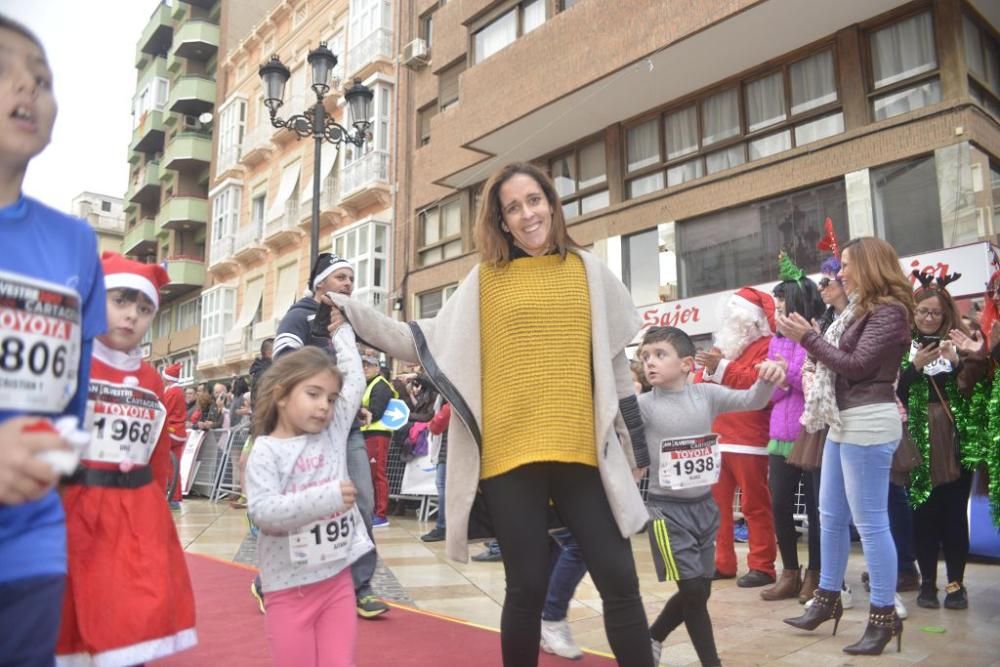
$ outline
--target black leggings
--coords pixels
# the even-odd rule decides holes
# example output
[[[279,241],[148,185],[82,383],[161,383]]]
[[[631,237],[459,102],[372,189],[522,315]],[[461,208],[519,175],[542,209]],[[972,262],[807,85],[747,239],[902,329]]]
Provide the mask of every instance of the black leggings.
[[[678,590],[668,601],[650,628],[650,636],[662,643],[683,621],[703,667],[722,665],[715,646],[713,630],[707,607],[707,602],[710,596],[712,582],[710,578],[703,577],[694,579],[681,580],[677,582]]]
[[[820,571],[820,537],[818,507],[818,475],[803,470],[787,463],[785,457],[772,454],[769,457],[769,484],[771,492],[775,531],[783,566],[787,570],[796,570],[799,566],[797,547],[797,537],[793,516],[795,495],[800,479],[803,481],[804,502],[808,521],[808,569]]]
[[[917,558],[922,580],[929,583],[936,583],[938,552],[943,547],[948,581],[962,583],[970,547],[967,508],[971,490],[972,472],[963,468],[958,480],[935,487],[926,501],[914,510],[914,521]]]
[[[621,537],[596,467],[577,464],[555,463],[537,463],[522,466],[502,475],[481,481],[480,485],[488,507],[502,555],[506,578],[506,592],[501,621],[502,663],[507,667],[534,667],[538,660],[541,616],[548,588],[551,541],[548,532],[549,499],[553,502],[563,524],[576,538],[594,583],[602,598],[606,634],[618,663],[626,667],[653,667],[647,620],[643,608],[630,541]]]

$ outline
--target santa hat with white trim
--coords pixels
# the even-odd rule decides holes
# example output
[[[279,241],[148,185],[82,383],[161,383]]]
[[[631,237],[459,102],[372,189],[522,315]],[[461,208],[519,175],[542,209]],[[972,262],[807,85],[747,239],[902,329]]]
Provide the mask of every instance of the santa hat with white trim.
[[[125,257],[117,253],[106,251],[102,255],[101,259],[105,280],[105,286],[107,290],[118,289],[134,289],[148,297],[157,309],[159,305],[159,290],[171,281],[169,276],[164,268],[158,264],[145,264]]]
[[[771,332],[775,331],[775,304],[771,295],[751,287],[743,287],[736,291],[729,300],[729,307],[738,308],[765,319]]]
[[[166,382],[175,383],[179,382],[182,368],[180,363],[174,363],[164,368],[161,373],[161,376]]]

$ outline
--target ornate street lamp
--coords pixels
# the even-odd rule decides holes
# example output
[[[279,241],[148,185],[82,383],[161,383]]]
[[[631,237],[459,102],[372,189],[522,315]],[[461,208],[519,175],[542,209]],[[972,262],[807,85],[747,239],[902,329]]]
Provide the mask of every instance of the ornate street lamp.
[[[299,138],[314,137],[314,157],[313,192],[310,249],[310,266],[315,265],[319,242],[320,170],[322,144],[326,141],[338,147],[345,142],[361,148],[368,137],[373,97],[373,91],[356,79],[353,86],[343,94],[347,102],[351,130],[334,121],[324,107],[323,101],[330,88],[330,76],[337,63],[337,58],[327,47],[326,42],[320,42],[319,47],[308,53],[307,60],[312,72],[312,89],[316,96],[316,103],[300,114],[295,114],[283,120],[276,114],[283,104],[284,88],[290,76],[289,70],[275,54],[259,68],[265,95],[264,103],[268,109],[272,126],[292,130]]]

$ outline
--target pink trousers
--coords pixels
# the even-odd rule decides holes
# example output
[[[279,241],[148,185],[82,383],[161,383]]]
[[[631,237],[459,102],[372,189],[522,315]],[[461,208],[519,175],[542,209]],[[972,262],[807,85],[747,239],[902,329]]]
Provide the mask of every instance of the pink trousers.
[[[283,667],[355,667],[356,630],[357,622],[355,593],[350,568],[329,579],[303,586],[266,593],[266,626],[268,639],[275,666]]]

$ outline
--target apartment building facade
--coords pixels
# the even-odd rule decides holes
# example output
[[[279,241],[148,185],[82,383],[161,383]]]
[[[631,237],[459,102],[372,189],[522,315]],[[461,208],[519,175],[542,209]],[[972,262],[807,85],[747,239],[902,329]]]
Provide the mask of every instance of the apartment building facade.
[[[125,230],[125,220],[123,200],[121,198],[85,191],[74,197],[71,203],[71,214],[84,220],[95,230],[98,240],[98,254],[107,251],[120,252]]]
[[[200,292],[206,277],[206,238],[209,215],[208,182],[212,143],[212,117],[216,94],[215,72],[219,39],[220,3],[216,0],[165,0],[156,6],[136,45],[137,84],[133,103],[133,133],[129,148],[130,179],[125,199],[126,227],[121,252],[142,261],[163,263],[171,280],[162,291],[161,306],[144,344],[148,361],[157,366],[181,362],[183,379],[193,379],[200,323]]]
[[[498,167],[514,160],[535,162],[553,175],[574,240],[600,254],[627,285],[637,306],[661,314],[683,311],[685,302],[776,279],[778,250],[785,249],[809,272],[817,270],[823,255],[814,247],[829,216],[841,240],[872,234],[892,242],[901,256],[934,252],[974,241],[997,240],[1000,218],[1000,5],[986,0],[841,0],[806,11],[796,0],[669,2],[654,0],[403,0],[400,7],[401,55],[396,249],[393,288],[403,294],[404,317],[432,316],[476,261],[472,230],[482,182]]]
[[[397,44],[392,3],[387,0],[287,0],[271,4],[257,23],[233,37],[220,53],[215,142],[209,195],[211,216],[208,234],[208,280],[202,295],[197,370],[199,377],[225,377],[246,372],[264,340],[274,336],[278,322],[303,293],[308,279],[314,172],[320,177],[320,252],[332,250],[349,259],[356,267],[356,297],[383,309],[388,302],[392,226],[392,177]],[[347,123],[342,91],[358,79],[375,91],[369,141],[362,147],[323,144],[319,165],[315,162],[313,139],[299,139],[293,131],[272,126],[257,69],[274,54],[292,71],[278,116],[284,118],[301,113],[316,102],[306,55],[323,40],[338,59],[332,88],[324,100],[325,110],[343,125]],[[223,15],[242,10],[241,2],[223,0]]]

